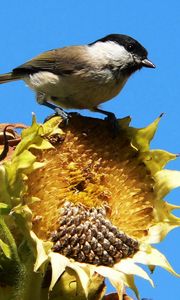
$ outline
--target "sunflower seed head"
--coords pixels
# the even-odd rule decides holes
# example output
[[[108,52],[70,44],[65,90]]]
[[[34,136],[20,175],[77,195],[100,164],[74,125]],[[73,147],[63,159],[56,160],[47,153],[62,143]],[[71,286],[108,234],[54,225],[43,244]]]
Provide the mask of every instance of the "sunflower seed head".
[[[111,266],[120,261],[120,259],[129,257],[138,251],[138,242],[128,236],[124,233],[119,231],[106,217],[106,209],[102,208],[97,208],[88,209],[81,205],[74,205],[69,202],[66,202],[60,212],[59,226],[55,231],[51,233],[51,239],[54,243],[53,250],[80,262],[90,263],[98,265],[104,265]]]

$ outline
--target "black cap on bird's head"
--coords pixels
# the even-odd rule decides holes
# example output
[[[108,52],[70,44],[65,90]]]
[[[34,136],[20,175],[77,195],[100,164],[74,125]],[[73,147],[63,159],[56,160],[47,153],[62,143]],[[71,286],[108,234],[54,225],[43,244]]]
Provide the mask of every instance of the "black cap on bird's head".
[[[127,35],[119,34],[110,34],[100,39],[96,40],[93,44],[99,41],[100,42],[114,42],[122,46],[130,53],[135,57],[137,57],[141,60],[139,60],[139,65],[137,68],[137,69],[142,67],[155,68],[155,66],[147,57],[148,53],[147,51],[138,41]]]

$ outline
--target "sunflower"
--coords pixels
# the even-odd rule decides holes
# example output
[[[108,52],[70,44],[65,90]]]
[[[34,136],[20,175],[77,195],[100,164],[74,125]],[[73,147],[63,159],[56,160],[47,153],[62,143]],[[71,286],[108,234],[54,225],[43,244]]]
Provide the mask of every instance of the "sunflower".
[[[1,163],[0,170],[0,225],[1,229],[0,240],[0,260],[1,264],[0,277],[1,288],[0,293],[1,299],[31,299],[32,295],[34,299],[116,299],[105,296],[105,284],[104,279],[108,278],[112,285],[116,288],[119,299],[125,299],[125,287],[131,287],[139,299],[139,293],[134,281],[134,275],[140,276],[154,284],[142,265],[147,265],[152,272],[156,266],[161,266],[173,274],[179,276],[172,268],[165,257],[152,244],[158,243],[165,238],[168,232],[180,225],[180,219],[172,214],[172,210],[180,207],[165,202],[164,198],[170,191],[180,185],[180,172],[163,169],[170,160],[176,159],[176,155],[162,150],[149,150],[149,144],[156,131],[160,117],[146,128],[138,129],[129,126],[130,117],[119,120],[119,133],[113,136],[107,122],[102,120],[73,115],[66,126],[60,117],[55,117],[43,124],[37,124],[35,116],[31,127],[24,129],[21,136],[21,141],[6,159]]]

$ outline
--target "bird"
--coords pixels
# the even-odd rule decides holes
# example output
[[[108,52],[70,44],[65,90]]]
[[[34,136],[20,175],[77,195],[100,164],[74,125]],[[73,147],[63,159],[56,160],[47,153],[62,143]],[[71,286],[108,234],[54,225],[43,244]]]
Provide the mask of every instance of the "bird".
[[[78,45],[68,46],[47,51],[37,56],[12,70],[11,72],[0,75],[0,84],[18,80],[24,80],[27,85],[36,93],[37,102],[42,105],[49,107],[63,115],[63,109],[87,109],[105,114],[110,119],[114,114],[101,109],[99,105],[113,98],[118,95],[131,75],[135,72],[143,67],[152,68],[156,67],[148,58],[148,52],[138,41],[128,35],[120,34],[110,34],[106,36],[86,45]]]

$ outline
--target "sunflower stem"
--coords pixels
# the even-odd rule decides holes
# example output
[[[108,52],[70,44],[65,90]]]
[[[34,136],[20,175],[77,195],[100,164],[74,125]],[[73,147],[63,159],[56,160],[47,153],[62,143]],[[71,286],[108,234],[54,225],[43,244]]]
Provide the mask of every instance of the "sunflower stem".
[[[11,259],[12,259],[18,263],[20,263],[20,259],[19,258],[16,244],[14,239],[2,216],[0,216],[0,229],[1,237],[3,240],[9,247],[11,254]]]
[[[11,299],[16,300],[31,300],[33,294],[33,300],[41,300],[41,295],[42,277],[40,273],[36,273],[33,271],[34,265],[34,255],[30,251],[26,251],[27,253],[25,257],[22,257],[21,252],[23,251],[18,252],[17,246],[11,232],[7,226],[2,216],[0,216],[0,232],[1,238],[4,243],[9,251],[3,251],[5,255],[5,264],[4,264],[6,271],[14,272],[12,276],[11,274],[9,278],[9,283],[5,282],[5,287],[0,288],[0,292],[1,300],[7,300]],[[6,278],[3,278],[3,275],[1,275],[1,281],[6,281]]]

